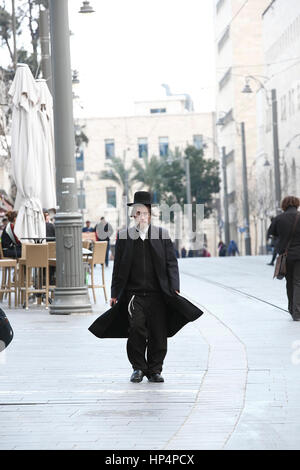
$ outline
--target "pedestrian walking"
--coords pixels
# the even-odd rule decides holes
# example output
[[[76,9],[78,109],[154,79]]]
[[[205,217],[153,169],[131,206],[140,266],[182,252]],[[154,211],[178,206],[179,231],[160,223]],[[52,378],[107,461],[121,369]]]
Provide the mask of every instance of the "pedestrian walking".
[[[238,247],[235,241],[233,240],[231,240],[228,246],[228,256],[236,256],[237,253],[239,256],[239,252]]]
[[[101,217],[100,221],[101,222],[97,224],[95,229],[98,242],[99,241],[107,241],[107,245],[105,259],[105,264],[108,268],[109,260],[110,242],[110,238],[113,232],[113,229],[110,223],[107,222],[104,217]]]
[[[181,248],[181,256],[182,258],[186,258],[187,252],[187,251],[184,246]]]
[[[166,230],[151,223],[151,196],[149,192],[139,191],[134,194],[134,202],[126,204],[133,207],[131,216],[134,217],[134,225],[119,232],[116,243],[111,289],[111,309],[104,313],[88,329],[99,338],[116,337],[127,337],[127,354],[133,370],[130,381],[140,383],[145,375],[150,382],[163,382],[162,372],[163,362],[167,352],[167,337],[172,336],[187,323],[198,318],[203,312],[185,298],[180,295],[178,263],[175,253],[174,246]]]
[[[268,234],[278,237],[277,250],[279,255],[283,254],[288,248],[286,266],[286,286],[288,301],[288,309],[294,321],[300,321],[300,213],[298,209],[300,202],[299,198],[292,196],[287,196],[282,200],[281,207],[283,212],[275,217],[268,230]]]
[[[46,230],[46,241],[53,241],[55,238],[55,225],[50,221],[50,217],[49,212],[47,209],[44,209],[43,212],[45,220]]]
[[[225,257],[227,253],[227,248],[225,243],[221,240],[218,245],[218,251],[219,257]]]
[[[211,255],[207,248],[207,245],[203,245],[203,247],[200,251],[200,257],[211,257]]]
[[[5,214],[8,220],[8,222],[3,231],[1,237],[1,241],[3,253],[4,257],[13,258],[21,258],[21,242],[17,237],[14,232],[14,228],[16,220],[17,215],[17,211],[9,211]]]

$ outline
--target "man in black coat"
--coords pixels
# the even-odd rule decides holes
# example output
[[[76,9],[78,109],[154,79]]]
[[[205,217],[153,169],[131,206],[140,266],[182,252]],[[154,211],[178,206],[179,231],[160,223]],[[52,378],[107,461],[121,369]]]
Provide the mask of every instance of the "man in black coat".
[[[278,254],[283,254],[288,246],[289,240],[291,240],[287,255],[287,262],[286,266],[287,270],[286,277],[286,284],[288,300],[288,309],[294,321],[300,321],[300,218],[296,221],[296,216],[300,217],[298,209],[300,201],[297,197],[289,196],[283,199],[281,206],[284,212],[276,216],[273,220],[268,230],[268,234],[278,238],[277,246],[276,246]],[[296,222],[295,229],[293,236],[292,233]]]
[[[187,323],[198,318],[203,312],[186,299],[179,295],[179,279],[178,264],[173,244],[166,230],[151,224],[151,197],[149,192],[139,191],[134,194],[134,202],[127,205],[133,206],[134,226],[119,232],[116,243],[114,264],[111,288],[111,299],[110,304],[112,308],[102,315],[90,326],[89,330],[98,337],[128,337],[127,346],[127,354],[133,369],[130,381],[135,382],[141,382],[146,375],[150,382],[164,382],[161,374],[163,363],[167,350],[167,337],[172,336]]]
[[[54,241],[55,239],[55,226],[54,224],[50,222],[50,217],[49,213],[47,209],[44,209],[43,212],[45,220],[46,232],[46,241]]]

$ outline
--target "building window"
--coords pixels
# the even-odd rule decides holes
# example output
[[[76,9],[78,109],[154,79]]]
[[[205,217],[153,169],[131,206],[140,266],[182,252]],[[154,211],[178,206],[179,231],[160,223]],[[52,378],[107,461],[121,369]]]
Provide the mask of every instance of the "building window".
[[[290,89],[292,90],[289,90],[289,114],[290,116],[294,115],[295,111],[295,96],[294,89]]]
[[[138,141],[138,152],[139,158],[144,158],[148,157],[148,143],[147,138],[139,138]]]
[[[232,71],[231,67],[230,67],[223,76],[221,80],[219,82],[219,90],[222,90],[229,81],[231,77],[231,73]]]
[[[233,162],[234,160],[235,154],[234,150],[232,150],[227,154],[226,155],[226,165],[228,165],[228,164]]]
[[[234,189],[232,192],[227,195],[228,201],[229,204],[233,204],[235,202],[236,198],[236,192]]]
[[[116,188],[111,187],[107,187],[109,188],[106,188],[106,194],[107,206],[110,207],[116,207]]]
[[[287,119],[287,114],[286,110],[287,112],[286,105],[286,95],[283,95],[281,98],[281,120],[283,121]]]
[[[168,137],[160,137],[159,140],[159,154],[161,157],[168,156],[169,146],[168,141]]]
[[[222,123],[222,126],[225,127],[229,124],[234,121],[233,113],[233,109],[230,109],[221,119]]]
[[[150,111],[151,114],[164,113],[166,113],[166,108],[151,108]]]
[[[194,135],[193,138],[193,143],[194,147],[198,150],[202,150],[203,148],[203,136],[201,135]]]
[[[218,0],[217,4],[216,5],[216,11],[218,14],[221,8],[224,4],[225,2],[225,0]]]
[[[230,34],[230,26],[228,26],[225,31],[218,43],[218,52],[220,53],[226,43],[229,38]]]
[[[105,157],[108,158],[114,158],[115,156],[115,144],[114,139],[105,139]]]

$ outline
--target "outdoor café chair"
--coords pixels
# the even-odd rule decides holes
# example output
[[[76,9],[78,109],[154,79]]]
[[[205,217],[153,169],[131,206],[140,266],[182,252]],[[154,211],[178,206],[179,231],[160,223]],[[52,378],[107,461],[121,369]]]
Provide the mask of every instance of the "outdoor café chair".
[[[107,241],[99,241],[93,243],[93,252],[91,257],[86,261],[89,263],[91,271],[91,284],[87,286],[92,289],[93,293],[94,302],[96,303],[96,299],[95,290],[97,288],[103,288],[104,292],[105,300],[107,303],[107,297],[105,283],[104,269],[106,249],[107,247]],[[96,264],[100,264],[102,268],[102,285],[95,285],[94,272],[94,265],[98,265]]]

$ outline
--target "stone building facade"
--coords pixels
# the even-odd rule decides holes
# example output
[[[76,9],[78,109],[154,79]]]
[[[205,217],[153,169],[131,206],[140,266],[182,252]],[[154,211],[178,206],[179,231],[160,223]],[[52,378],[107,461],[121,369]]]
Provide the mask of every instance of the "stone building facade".
[[[121,158],[125,163],[126,168],[130,169],[134,159],[142,161],[145,156],[151,157],[170,158],[169,154],[176,151],[182,154],[187,145],[194,145],[200,149],[205,143],[205,155],[210,158],[219,158],[214,143],[214,131],[215,116],[211,113],[197,113],[186,110],[185,97],[168,97],[164,100],[135,103],[136,115],[125,117],[110,117],[81,119],[79,123],[89,140],[88,144],[82,150],[83,164],[77,174],[79,193],[86,195],[83,211],[84,219],[90,219],[94,225],[103,215],[116,229],[123,224],[123,215],[122,202],[123,195],[121,187],[114,181],[101,179],[100,175],[101,171],[107,169],[108,163],[113,156]],[[205,221],[205,232],[207,236],[209,249],[214,255],[218,236],[218,230],[216,217]],[[130,201],[136,190],[142,190],[141,184],[137,183],[128,189]]]
[[[266,223],[265,218],[269,222],[270,215],[275,215],[278,210],[280,201],[275,201],[276,185],[274,166],[273,125],[270,98],[270,91],[275,89],[277,97],[278,132],[279,160],[279,175],[281,191],[281,199],[287,195],[292,194],[299,196],[299,188],[298,179],[300,175],[300,56],[300,3],[296,0],[272,0],[263,14],[263,29],[264,71],[265,79],[263,84],[264,88],[259,89],[256,96],[257,102],[258,121],[257,126],[259,136],[258,141],[257,154],[264,155],[268,162],[268,167],[262,164],[257,167],[257,180],[262,192],[262,224]],[[264,184],[265,180],[269,184]]]
[[[243,229],[245,229],[245,222],[243,210],[243,201],[244,197],[242,157],[241,122],[245,123],[245,129],[249,194],[250,224],[252,254],[258,253],[257,217],[253,195],[255,191],[255,170],[257,154],[257,119],[256,98],[255,94],[242,94],[248,76],[258,77],[264,73],[263,56],[262,15],[271,0],[252,0],[248,2],[241,0],[215,0],[216,75],[217,119],[221,118],[223,125],[217,127],[217,140],[219,148],[225,147],[225,167],[228,181],[227,196],[229,208],[229,224],[230,238],[238,241],[241,253],[245,253]]]

